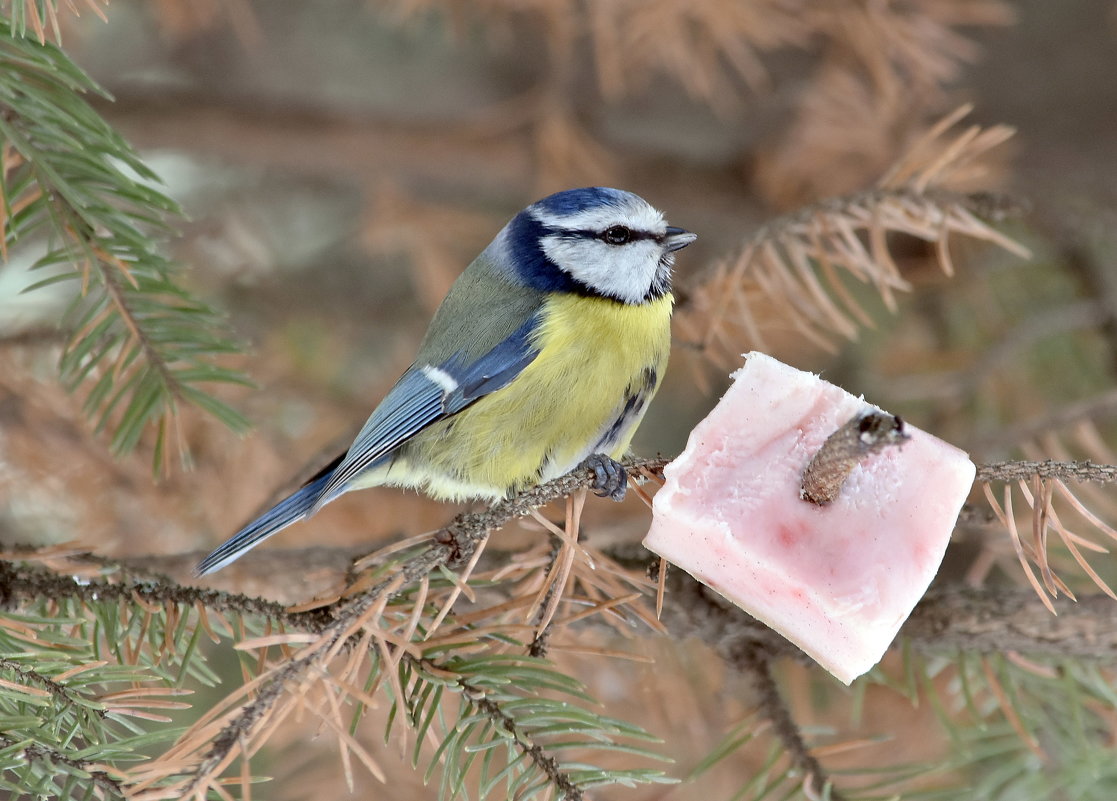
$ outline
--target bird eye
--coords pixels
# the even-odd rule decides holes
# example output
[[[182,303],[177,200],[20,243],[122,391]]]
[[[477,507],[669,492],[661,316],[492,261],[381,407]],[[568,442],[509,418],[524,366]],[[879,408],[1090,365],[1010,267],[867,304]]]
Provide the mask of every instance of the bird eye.
[[[625,226],[619,225],[614,225],[605,230],[600,237],[608,244],[613,245],[623,245],[629,242],[633,239],[633,231]]]

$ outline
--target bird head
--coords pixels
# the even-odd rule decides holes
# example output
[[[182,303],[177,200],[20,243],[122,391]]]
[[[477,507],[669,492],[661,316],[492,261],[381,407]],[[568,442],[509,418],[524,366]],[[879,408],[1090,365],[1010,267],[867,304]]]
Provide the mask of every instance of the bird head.
[[[544,292],[567,292],[600,297],[634,305],[658,299],[670,291],[674,252],[696,240],[696,234],[666,224],[663,214],[634,193],[605,187],[591,187],[561,191],[530,205],[509,222],[489,247],[488,256],[514,280]]]

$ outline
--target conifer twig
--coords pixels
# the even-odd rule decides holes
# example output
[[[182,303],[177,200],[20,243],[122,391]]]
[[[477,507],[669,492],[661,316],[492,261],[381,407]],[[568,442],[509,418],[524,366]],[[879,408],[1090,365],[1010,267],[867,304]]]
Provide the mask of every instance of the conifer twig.
[[[87,774],[93,785],[101,791],[110,793],[112,798],[125,798],[124,786],[121,782],[111,776],[96,763],[80,759],[75,759],[37,743],[28,743],[23,746],[22,753],[28,762],[43,762],[49,765],[60,764]],[[13,739],[4,733],[0,733],[0,747],[7,748],[19,745],[21,741]]]
[[[368,622],[381,614],[387,601],[440,567],[464,564],[490,533],[514,518],[529,514],[537,507],[586,486],[593,480],[592,470],[585,469],[556,479],[494,505],[484,512],[461,514],[450,524],[433,535],[430,545],[403,561],[371,587],[354,596],[299,614],[301,626],[317,635],[312,642],[253,681],[255,696],[230,715],[215,735],[206,735],[206,727],[184,736],[171,767],[176,778],[170,787],[152,787],[167,775],[149,769],[136,790],[157,796],[170,791],[186,796],[210,788],[244,743],[252,743],[275,714],[278,703],[290,689],[303,686],[315,676],[324,673],[328,662],[358,636]],[[389,651],[394,651],[393,659],[404,659],[407,654],[400,648],[389,649],[385,640],[376,637],[387,662]],[[544,756],[527,751],[527,755],[551,777]],[[196,760],[183,761],[182,752],[195,753],[208,742],[210,747]],[[625,466],[635,469],[660,460],[643,460]],[[386,676],[394,682],[395,668],[385,665]],[[400,686],[393,690],[399,704],[403,697]]]
[[[291,612],[274,602],[148,580],[134,585],[103,580],[80,584],[42,568],[7,566],[7,591],[11,596],[28,599],[47,597],[126,598],[133,591],[151,602],[199,603],[217,610],[260,615],[308,631],[321,632],[350,599],[339,599],[303,612]],[[461,514],[447,526],[431,534],[431,544],[417,556],[405,563],[401,570],[409,585],[440,565],[451,567],[467,562],[480,542],[512,519],[530,514],[534,509],[589,485],[590,473],[566,475],[481,511]],[[977,483],[1014,482],[1031,479],[1117,483],[1117,466],[1083,461],[1039,461],[994,462],[978,466]],[[660,473],[668,459],[628,459],[626,466],[632,476]],[[292,550],[293,564],[303,567],[308,560],[307,549]],[[338,564],[349,563],[353,549],[342,549]],[[34,558],[35,550],[24,552],[17,548],[9,556]],[[1059,493],[1046,493],[1045,504],[1070,492],[1061,488]],[[135,569],[144,563],[134,556],[125,563]],[[100,557],[88,558],[101,567],[110,562]],[[193,565],[193,554],[181,556],[184,565]],[[269,575],[278,571],[275,562],[267,562]],[[166,569],[166,557],[157,557],[155,563]],[[283,551],[275,551],[269,559],[281,558]],[[1080,539],[1071,539],[1069,545],[1084,545]],[[1069,502],[1077,508],[1082,506],[1072,498]],[[1100,519],[1091,518],[1096,526],[1102,526]],[[87,558],[74,553],[79,562]]]
[[[896,293],[910,288],[891,252],[890,234],[903,234],[934,244],[934,260],[947,276],[955,272],[949,246],[952,235],[987,241],[1020,257],[1028,257],[1027,249],[989,224],[1021,211],[1023,204],[1009,197],[985,192],[961,192],[952,188],[959,178],[979,167],[983,157],[1014,134],[1007,126],[969,127],[948,137],[948,133],[971,109],[964,105],[942,119],[898,159],[873,188],[811,203],[765,225],[746,238],[734,255],[718,260],[679,305],[678,325],[688,345],[711,358],[723,360],[750,348],[763,348],[762,330],[765,326],[788,325],[823,349],[833,350],[832,335],[853,339],[861,328],[872,326],[872,316],[853,290],[849,278],[871,286],[888,309],[897,310]]]
[[[548,778],[556,789],[562,792],[564,801],[582,801],[583,795],[580,788],[573,782],[568,774],[561,770],[556,759],[546,753],[545,749],[538,744],[524,739],[514,718],[509,715],[496,703],[482,696],[474,703],[492,723],[506,733],[513,741],[519,751],[530,759]],[[468,692],[468,684],[463,683]]]
[[[388,678],[395,676],[395,664],[440,672],[437,662],[424,668],[401,639],[386,640],[367,626],[384,617],[387,600],[418,583],[428,588],[428,576],[439,567],[463,564],[496,528],[542,504],[587,486],[593,478],[589,470],[545,484],[482,512],[462,514],[367,590],[301,613],[262,600],[150,581],[76,581],[34,563],[36,552],[15,551],[11,556],[29,558],[30,564],[0,563],[0,581],[8,600],[81,598],[85,604],[115,600],[140,604],[150,613],[165,609],[173,628],[173,605],[210,607],[215,612],[254,615],[281,624],[281,635],[264,635],[261,644],[278,636],[289,643],[308,642],[302,650],[268,668],[232,699],[250,690],[255,696],[221,713],[193,738],[177,746],[168,764],[175,775],[172,785],[156,786],[171,777],[160,768],[140,770],[134,790],[164,798],[166,792],[186,794],[209,786],[237,754],[254,752],[264,732],[270,732],[286,714],[276,704],[292,691],[302,700],[310,684],[320,681],[329,660],[351,648],[367,649],[370,636],[376,640]],[[1052,620],[1034,598],[1014,589],[944,587],[927,595],[901,631],[917,651],[1011,652],[1083,658],[1105,658],[1117,651],[1117,633],[1108,599],[1086,596]],[[794,646],[680,571],[670,571],[662,623],[676,636],[695,636],[709,643],[721,656],[750,675],[757,684],[765,715],[771,719],[796,766],[809,777],[805,790],[835,796],[774,689],[767,663],[778,655],[806,659]],[[990,480],[1015,481],[1025,470],[1036,482],[1058,476],[1117,481],[1117,467],[1045,461],[991,466],[980,474]],[[523,754],[560,789],[565,773],[545,749],[518,735],[512,738]],[[463,696],[503,731],[514,734],[499,703],[482,692],[473,692],[458,680]],[[662,471],[665,459],[630,460],[626,466],[632,475]],[[337,688],[358,687],[356,651]],[[401,608],[396,619],[410,620],[402,632],[410,640],[415,634],[415,612]],[[328,710],[319,711],[334,731],[345,732]],[[393,679],[396,704],[406,697],[403,685]],[[631,558],[646,565],[648,554],[643,553]],[[158,704],[169,709],[175,702],[160,700]]]
[[[944,245],[936,250],[943,271],[953,270],[945,245],[952,233],[989,241],[1022,257],[1028,252],[979,218],[1019,206],[1008,198],[987,193],[963,194],[933,188],[921,191],[905,186],[878,188],[815,203],[764,225],[745,241],[736,256],[717,262],[706,279],[693,289],[680,304],[680,321],[689,345],[714,356],[719,350],[735,353],[763,344],[761,329],[780,319],[823,348],[832,349],[828,334],[854,338],[859,327],[871,325],[871,316],[843,283],[838,271],[845,271],[861,282],[871,284],[890,308],[895,308],[894,292],[906,289],[908,284],[888,253],[886,235],[894,231]],[[769,305],[769,319],[758,320],[753,309]]]
[[[981,482],[999,481],[1007,483],[1030,479],[1035,476],[1045,479],[1059,479],[1080,482],[1113,483],[1117,482],[1117,465],[1098,464],[1088,461],[1057,461],[1048,459],[1039,461],[1004,461],[985,464],[978,467],[976,481]]]
[[[180,207],[155,187],[159,180],[126,141],[96,113],[83,96],[108,94],[52,44],[36,44],[16,36],[9,25],[0,21],[0,258],[8,259],[12,248],[37,258],[31,268],[46,275],[24,291],[69,283],[71,300],[61,326],[67,333],[58,367],[63,382],[71,390],[85,388],[84,409],[98,430],[111,431],[111,448],[119,454],[132,450],[147,430],[153,432],[153,461],[157,472],[165,469],[175,445],[186,459],[185,443],[177,436],[177,416],[187,404],[203,410],[235,430],[246,430],[248,423],[240,413],[199,386],[216,383],[249,384],[244,374],[219,363],[238,349],[220,315],[183,288],[180,266],[160,252]],[[45,0],[44,8],[53,9],[55,0]]]
[[[753,685],[760,714],[771,723],[774,731],[796,767],[804,774],[803,791],[808,798],[817,799],[825,797],[834,801],[844,801],[844,797],[833,785],[817,759],[810,751],[787,705],[781,696],[771,671],[771,655],[754,644],[743,644],[733,649],[726,657]],[[829,785],[828,794],[823,796],[824,791]]]

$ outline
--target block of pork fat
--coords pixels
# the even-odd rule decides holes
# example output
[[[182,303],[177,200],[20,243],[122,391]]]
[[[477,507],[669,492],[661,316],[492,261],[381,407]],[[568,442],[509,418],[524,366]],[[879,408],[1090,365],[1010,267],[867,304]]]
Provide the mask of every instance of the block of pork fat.
[[[800,499],[801,473],[824,441],[853,416],[876,408],[810,373],[800,371],[759,353],[751,353],[718,406],[692,431],[686,450],[665,469],[666,484],[655,496],[652,525],[643,545],[687,572],[790,640],[846,684],[878,663],[938,569],[959,512],[974,480],[975,467],[964,452],[908,424],[904,428],[911,438],[865,457],[852,471],[835,500],[822,507]]]

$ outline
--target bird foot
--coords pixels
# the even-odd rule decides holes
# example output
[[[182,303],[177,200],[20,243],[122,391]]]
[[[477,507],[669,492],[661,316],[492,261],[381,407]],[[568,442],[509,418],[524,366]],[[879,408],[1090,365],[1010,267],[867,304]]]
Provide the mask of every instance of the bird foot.
[[[628,480],[627,472],[619,462],[604,454],[597,453],[588,457],[580,464],[578,469],[592,469],[595,477],[592,487],[598,497],[609,497],[618,502],[624,499],[626,492]]]

